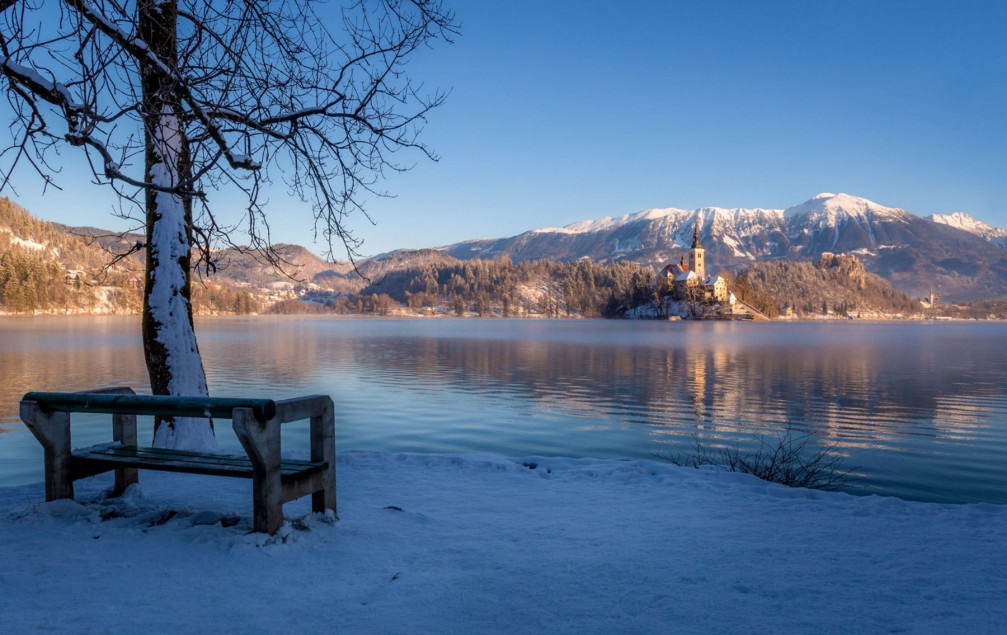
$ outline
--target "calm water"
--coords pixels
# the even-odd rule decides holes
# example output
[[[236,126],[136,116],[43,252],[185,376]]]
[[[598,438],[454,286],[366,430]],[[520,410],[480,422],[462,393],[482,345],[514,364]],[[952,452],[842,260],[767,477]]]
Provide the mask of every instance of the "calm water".
[[[1007,323],[679,323],[590,321],[210,318],[198,321],[197,329],[212,393],[219,396],[266,396],[277,398],[315,393],[331,394],[337,405],[337,449],[648,458],[693,447],[696,436],[708,445],[756,446],[759,435],[774,437],[787,426],[837,447],[864,478],[860,491],[934,501],[1007,503]],[[75,390],[107,385],[128,385],[148,393],[136,318],[45,318],[0,318],[0,483],[19,484],[42,481],[42,451],[17,418],[17,401],[28,389]],[[74,416],[74,445],[86,445],[111,439],[107,418]],[[285,448],[307,448],[306,425],[296,424],[284,433]],[[227,421],[217,427],[221,445],[240,450]]]

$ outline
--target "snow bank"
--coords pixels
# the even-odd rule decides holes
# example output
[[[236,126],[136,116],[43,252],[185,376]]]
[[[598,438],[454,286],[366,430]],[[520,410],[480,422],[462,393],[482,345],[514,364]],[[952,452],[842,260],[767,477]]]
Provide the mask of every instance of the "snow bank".
[[[77,502],[43,503],[42,485],[0,489],[0,611],[6,632],[87,630],[121,632],[207,631],[300,632],[688,632],[995,632],[1007,622],[1007,507],[984,504],[954,506],[789,489],[743,475],[639,461],[545,458],[514,459],[491,455],[418,455],[352,452],[338,455],[339,522],[309,514],[308,498],[287,505],[285,530],[273,538],[250,533],[251,493],[248,481],[142,472],[139,486],[120,499],[102,500],[107,477],[78,482]]]

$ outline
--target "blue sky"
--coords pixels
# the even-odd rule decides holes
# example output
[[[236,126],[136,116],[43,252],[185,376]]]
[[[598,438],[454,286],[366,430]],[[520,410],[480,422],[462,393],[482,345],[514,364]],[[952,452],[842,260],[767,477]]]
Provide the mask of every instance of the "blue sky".
[[[428,85],[452,89],[446,105],[432,114],[423,138],[442,159],[434,164],[414,155],[400,158],[416,167],[383,183],[397,198],[370,200],[368,209],[378,225],[351,216],[350,226],[364,241],[363,254],[447,244],[471,238],[507,236],[531,229],[659,207],[789,207],[824,191],[850,193],[921,215],[962,210],[993,225],[1007,227],[1007,128],[1007,2],[623,2],[560,2],[511,0],[454,2],[463,31],[454,45],[423,52],[411,70]],[[42,193],[24,171],[14,199],[47,220],[117,228],[110,195],[73,177],[75,154],[67,152],[66,191]],[[301,243],[319,253],[323,246],[312,242],[309,210],[278,192],[271,199],[274,241]]]

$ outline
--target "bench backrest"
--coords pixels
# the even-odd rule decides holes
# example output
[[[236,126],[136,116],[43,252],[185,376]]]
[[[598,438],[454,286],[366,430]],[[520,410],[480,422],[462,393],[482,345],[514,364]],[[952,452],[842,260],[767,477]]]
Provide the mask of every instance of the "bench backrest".
[[[36,402],[43,411],[82,412],[121,414],[154,415],[230,419],[234,408],[251,408],[257,420],[268,421],[276,415],[276,405],[273,400],[263,399],[223,398],[89,393],[27,392],[21,400]]]

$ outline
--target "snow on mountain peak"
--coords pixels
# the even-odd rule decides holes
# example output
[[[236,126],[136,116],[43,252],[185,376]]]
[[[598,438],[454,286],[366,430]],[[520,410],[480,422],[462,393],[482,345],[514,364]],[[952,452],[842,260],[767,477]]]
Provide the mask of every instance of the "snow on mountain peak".
[[[529,234],[583,234],[613,230],[633,223],[666,219],[665,226],[676,233],[687,227],[689,234],[682,239],[686,242],[691,239],[692,228],[698,222],[705,233],[728,227],[744,228],[744,232],[754,231],[757,226],[780,228],[784,231],[789,227],[799,231],[815,231],[829,227],[836,228],[850,221],[865,228],[874,241],[872,225],[877,221],[905,221],[913,216],[901,209],[887,207],[864,198],[841,193],[836,194],[823,192],[802,203],[783,210],[776,209],[704,207],[692,210],[684,210],[676,208],[650,209],[626,215],[574,222],[561,228],[551,227],[532,230]],[[947,220],[933,219],[937,222],[959,226],[966,222],[962,218],[978,223],[966,215],[950,215]],[[996,230],[1005,232],[996,236],[1007,236],[1007,230]]]
[[[752,222],[768,217],[777,219],[781,218],[783,210],[756,208],[751,209],[741,208],[730,209],[717,207],[704,207],[692,210],[686,210],[675,208],[651,209],[616,217],[606,217],[595,220],[579,221],[560,228],[545,228],[533,230],[529,233],[548,233],[581,234],[609,230],[638,221],[647,221],[665,218],[672,218],[674,223],[683,222],[688,218],[690,241],[693,224],[698,221],[702,225],[718,220],[729,223]]]
[[[866,199],[846,194],[820,193],[807,201],[784,210],[762,209],[728,209],[716,207],[705,207],[694,210],[684,210],[675,208],[651,209],[616,217],[604,217],[599,219],[579,221],[560,228],[552,227],[532,230],[532,233],[582,234],[609,230],[639,221],[647,221],[670,217],[681,219],[687,217],[705,224],[711,220],[719,219],[729,222],[751,222],[769,217],[782,218],[786,224],[796,221],[800,225],[833,225],[838,221],[854,219],[859,222],[867,222],[874,218],[897,218],[907,214],[902,210],[883,206]]]
[[[928,218],[933,222],[946,225],[978,235],[989,240],[994,238],[1007,237],[1007,229],[994,227],[967,214],[962,212],[953,212],[949,214],[933,214]]]
[[[530,233],[551,233],[580,234],[607,230],[636,221],[657,219],[673,215],[689,213],[675,208],[667,208],[665,209],[651,209],[616,217],[604,217],[599,219],[579,221],[560,228],[544,228],[534,230]]]
[[[788,224],[792,221],[799,218],[806,218],[805,222],[825,222],[831,225],[841,218],[850,218],[862,221],[866,221],[873,217],[897,217],[906,214],[903,210],[886,207],[863,198],[841,193],[837,194],[822,193],[805,202],[791,207],[784,212],[784,216]]]

